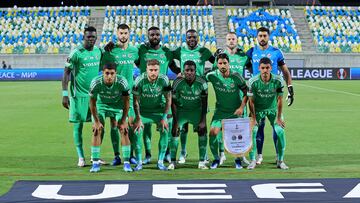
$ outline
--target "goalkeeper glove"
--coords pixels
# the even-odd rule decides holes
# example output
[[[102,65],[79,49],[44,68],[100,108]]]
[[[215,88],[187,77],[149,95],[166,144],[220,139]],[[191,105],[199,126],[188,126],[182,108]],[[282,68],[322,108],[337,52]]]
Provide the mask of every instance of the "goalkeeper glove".
[[[293,87],[292,85],[288,85],[288,95],[286,101],[287,99],[288,105],[289,106],[291,106],[294,100],[294,92]]]
[[[214,54],[214,56],[216,59],[218,55],[225,52],[224,51],[224,50],[220,48],[219,49],[218,48]]]

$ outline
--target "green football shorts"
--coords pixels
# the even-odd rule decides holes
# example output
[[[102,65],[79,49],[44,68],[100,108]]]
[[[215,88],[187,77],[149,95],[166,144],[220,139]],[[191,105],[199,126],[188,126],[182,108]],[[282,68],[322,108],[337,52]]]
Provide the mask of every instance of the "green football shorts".
[[[70,104],[69,113],[69,122],[75,123],[76,122],[90,122],[91,120],[91,113],[89,107],[90,97],[69,97]]]

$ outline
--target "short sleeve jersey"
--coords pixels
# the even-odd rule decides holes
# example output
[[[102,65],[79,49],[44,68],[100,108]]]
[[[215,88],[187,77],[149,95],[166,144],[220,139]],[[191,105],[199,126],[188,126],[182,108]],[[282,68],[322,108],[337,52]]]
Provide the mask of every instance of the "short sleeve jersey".
[[[230,68],[234,71],[238,72],[241,76],[243,76],[244,66],[248,63],[249,59],[247,55],[242,51],[234,54],[230,54],[227,49],[223,52],[226,53],[229,57],[229,62]],[[215,62],[213,66],[213,70],[216,70],[217,68],[217,60],[215,60]]]
[[[134,62],[139,59],[138,53],[138,49],[135,47],[130,45],[124,50],[121,48],[116,44],[114,48],[109,52],[104,52],[102,57],[101,64],[101,68],[105,63],[109,62],[113,62],[117,64],[117,74],[121,75],[125,77],[128,83],[130,88],[133,86],[134,80],[133,75],[134,65],[135,67]]]
[[[258,74],[259,72],[259,63],[261,58],[266,57],[270,59],[272,63],[272,70],[271,72],[275,74],[279,74],[278,66],[281,66],[285,64],[284,58],[283,54],[280,49],[274,47],[269,45],[269,47],[265,50],[261,50],[259,46],[256,46],[248,50],[246,54],[250,59],[252,64],[253,74],[254,76]]]
[[[186,82],[185,78],[178,78],[173,82],[172,95],[172,96],[179,111],[192,111],[201,110],[201,99],[202,97],[206,97],[208,93],[208,86],[206,81],[200,77],[196,76],[195,80],[191,86]]]
[[[269,82],[265,83],[261,78],[260,74],[257,75],[249,79],[249,90],[247,94],[248,96],[254,98],[255,112],[257,112],[269,110],[277,110],[277,97],[283,95],[283,93],[284,81],[280,75],[271,74],[271,78]]]
[[[149,80],[146,73],[143,73],[136,78],[135,83],[133,88],[133,92],[134,96],[139,96],[140,98],[139,102],[140,108],[140,113],[163,113],[165,107],[166,101],[163,94],[171,91],[171,86],[169,80],[167,76],[159,73],[158,79],[152,83]]]
[[[237,72],[230,70],[230,74],[228,78],[224,78],[219,70],[212,71],[205,76],[207,80],[212,83],[215,92],[216,98],[216,110],[224,112],[234,112],[241,105],[242,99],[240,96],[240,91],[247,88],[246,82],[244,78]]]
[[[93,50],[89,51],[82,46],[80,46],[72,50],[67,59],[67,62],[65,63],[65,67],[71,70],[71,74],[72,76],[70,86],[70,96],[75,97],[88,97],[91,80],[92,81],[97,75],[98,77],[101,55],[101,51],[98,47],[94,46]]]
[[[97,98],[97,104],[101,105],[102,104],[119,104],[119,107],[123,107],[123,103],[122,96],[129,96],[130,92],[129,86],[127,82],[126,78],[120,75],[117,75],[114,82],[111,86],[106,85],[104,82],[103,76],[101,75],[93,79],[91,83],[89,94],[90,98]]]
[[[141,44],[138,48],[139,49],[138,53],[139,57],[139,64],[140,72],[142,73],[146,72],[146,64],[147,60],[153,59],[157,59],[159,61],[160,65],[160,73],[166,75],[167,75],[169,63],[173,60],[173,53],[167,48],[163,46],[156,50],[152,48],[145,44]]]
[[[181,72],[183,72],[184,67],[184,63],[189,60],[194,62],[196,65],[196,75],[199,76],[203,76],[204,74],[205,63],[212,55],[211,51],[205,47],[201,47],[199,46],[192,50],[190,49],[186,46],[182,47],[178,47],[174,52],[174,58],[179,60],[180,64]]]

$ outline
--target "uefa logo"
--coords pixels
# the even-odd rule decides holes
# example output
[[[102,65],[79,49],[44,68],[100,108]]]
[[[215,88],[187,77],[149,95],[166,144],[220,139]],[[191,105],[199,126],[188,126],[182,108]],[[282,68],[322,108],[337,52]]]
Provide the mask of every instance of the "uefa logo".
[[[338,79],[342,80],[346,79],[347,75],[348,75],[347,71],[343,68],[340,68],[336,73]]]

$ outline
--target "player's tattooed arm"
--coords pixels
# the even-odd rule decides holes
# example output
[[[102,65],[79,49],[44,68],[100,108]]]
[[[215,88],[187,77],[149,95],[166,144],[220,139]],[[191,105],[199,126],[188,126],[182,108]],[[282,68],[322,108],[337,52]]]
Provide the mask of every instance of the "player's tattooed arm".
[[[140,131],[140,129],[144,127],[141,120],[140,113],[140,109],[139,102],[138,102],[140,98],[139,96],[135,95],[133,95],[133,104],[135,115],[135,122],[133,126],[134,126],[134,131]]]
[[[64,108],[69,109],[69,99],[67,91],[68,93],[68,84],[70,76],[71,70],[69,68],[65,67],[64,70],[64,72],[62,80],[62,87],[63,93],[62,104]],[[67,94],[64,94],[65,93]]]

